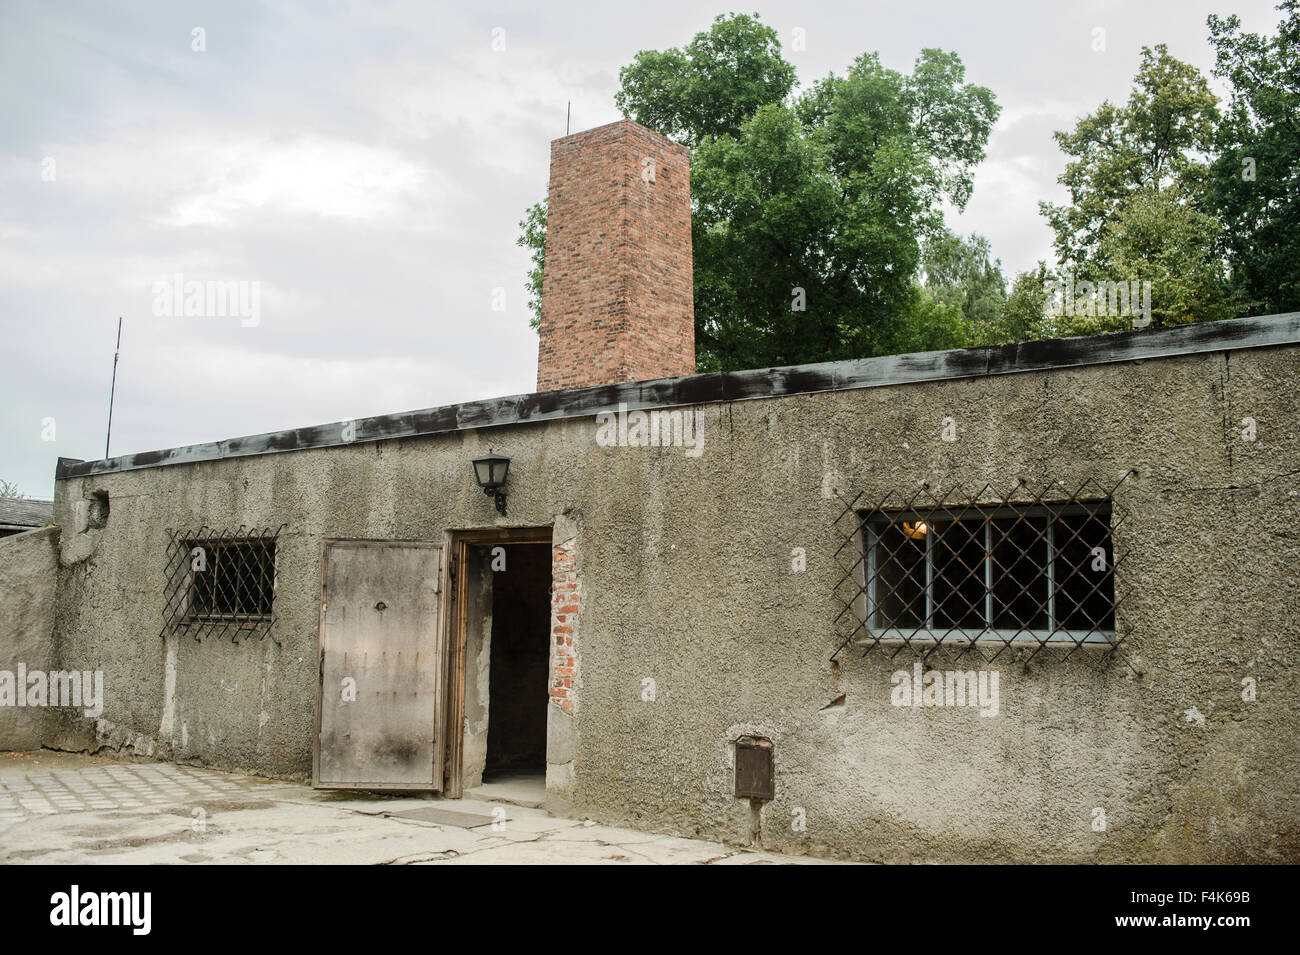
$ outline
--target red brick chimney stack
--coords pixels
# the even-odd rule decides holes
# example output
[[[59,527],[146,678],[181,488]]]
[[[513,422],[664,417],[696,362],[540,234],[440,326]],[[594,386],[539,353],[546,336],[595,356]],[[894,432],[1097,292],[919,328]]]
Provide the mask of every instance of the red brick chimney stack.
[[[552,141],[537,383],[538,392],[694,374],[695,364],[689,150],[634,122],[625,120]]]

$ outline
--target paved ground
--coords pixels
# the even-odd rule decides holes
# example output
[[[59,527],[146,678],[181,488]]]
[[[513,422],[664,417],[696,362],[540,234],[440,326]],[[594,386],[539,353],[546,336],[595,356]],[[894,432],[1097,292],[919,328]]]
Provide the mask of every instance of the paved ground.
[[[480,799],[436,800],[313,790],[307,786],[166,763],[141,762],[47,752],[0,754],[0,864],[188,863],[391,864],[806,864],[820,861],[553,817],[541,809]]]

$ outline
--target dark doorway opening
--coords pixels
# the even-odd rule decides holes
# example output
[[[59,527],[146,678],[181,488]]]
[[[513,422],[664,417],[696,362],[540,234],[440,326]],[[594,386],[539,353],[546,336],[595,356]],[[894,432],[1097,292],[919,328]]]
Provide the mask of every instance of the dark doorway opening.
[[[547,544],[505,544],[502,551],[488,557],[496,563],[491,573],[492,599],[487,746],[483,777],[485,783],[523,776],[544,776],[546,767],[546,732],[550,661],[549,635],[550,613],[551,549]]]

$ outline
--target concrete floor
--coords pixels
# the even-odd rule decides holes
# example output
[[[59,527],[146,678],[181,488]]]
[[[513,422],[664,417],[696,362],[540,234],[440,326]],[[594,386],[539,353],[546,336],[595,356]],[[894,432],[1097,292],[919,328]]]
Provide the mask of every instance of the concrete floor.
[[[34,753],[0,753],[0,864],[155,864],[159,863],[238,864],[822,864],[823,860],[777,854],[554,817],[528,804],[537,796],[535,778],[496,780],[459,801],[315,790],[307,786],[181,765],[39,751]],[[441,815],[451,809],[459,825],[418,818]],[[394,815],[413,811],[417,818]]]
[[[470,790],[465,794],[468,798],[507,803],[532,808],[541,808],[545,797],[545,774],[518,774],[501,776],[485,780],[480,786]]]

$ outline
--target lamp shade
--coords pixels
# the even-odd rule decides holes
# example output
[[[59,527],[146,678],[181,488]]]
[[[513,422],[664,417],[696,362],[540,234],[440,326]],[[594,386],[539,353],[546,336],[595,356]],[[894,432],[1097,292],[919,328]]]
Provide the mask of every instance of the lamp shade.
[[[484,488],[498,488],[505,484],[510,462],[510,458],[490,453],[488,456],[472,460],[477,483]]]

